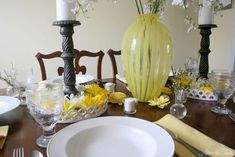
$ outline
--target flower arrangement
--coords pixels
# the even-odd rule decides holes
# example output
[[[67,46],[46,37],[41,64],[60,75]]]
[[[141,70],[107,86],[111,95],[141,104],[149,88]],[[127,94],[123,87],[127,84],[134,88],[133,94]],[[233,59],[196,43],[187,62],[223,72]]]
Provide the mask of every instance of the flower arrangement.
[[[13,85],[14,77],[15,76],[11,74],[11,73],[4,70],[4,74],[3,76],[0,72],[0,80],[4,81],[7,85],[12,87]]]
[[[217,97],[213,94],[213,90],[210,82],[208,82],[210,81],[205,79],[199,78],[195,78],[197,77],[193,78],[190,88],[188,92],[188,97],[195,99],[203,100],[216,101],[217,99]]]
[[[222,0],[204,0],[207,3],[203,3],[203,0],[162,0],[148,0],[143,3],[142,0],[135,0],[136,6],[139,14],[155,14],[157,13],[163,15],[165,5],[170,2],[172,6],[181,6],[185,11],[185,15],[184,22],[189,25],[188,32],[189,32],[196,29],[197,27],[197,26],[192,18],[189,13],[189,11],[188,11],[191,6],[195,6],[197,7],[193,9],[196,11],[198,11],[204,7],[212,7],[215,14],[216,13],[223,7],[223,5]]]
[[[181,89],[185,90],[189,89],[193,78],[192,77],[190,74],[182,70],[175,71],[173,70],[172,69],[173,73],[172,84],[175,90],[181,90]]]
[[[11,68],[9,71],[5,70],[4,71],[4,75],[1,74],[1,71],[0,74],[0,80],[4,81],[8,86],[13,87],[15,83],[16,78],[16,74],[13,66],[13,64]]]
[[[223,5],[222,0],[209,0],[205,1],[204,5],[203,2],[204,1],[199,0],[199,7],[203,7],[204,6],[209,7],[213,7],[213,8],[215,12],[215,13],[222,9],[223,7]]]
[[[84,86],[84,91],[81,91],[81,94],[76,96],[72,95],[70,97],[66,96],[66,98],[64,102],[64,110],[67,111],[73,109],[79,109],[83,107],[97,106],[101,105],[106,101],[108,94],[107,90],[104,89],[100,87],[96,84],[90,84],[92,85],[88,85]]]
[[[156,13],[163,15],[165,6],[169,3],[174,6],[181,6],[185,11],[185,17],[184,19],[185,23],[189,25],[188,31],[196,30],[197,26],[194,21],[191,17],[188,10],[191,6],[196,7],[196,8],[192,10],[199,11],[203,6],[209,7],[209,6],[213,8],[214,12],[215,13],[216,13],[223,8],[223,5],[222,0],[135,0],[135,2],[138,14],[158,14]],[[89,10],[93,10],[92,4],[93,2],[97,2],[97,0],[76,0],[76,6],[72,10],[75,14],[79,15],[81,11],[87,18],[86,14]],[[111,0],[114,1],[112,2],[117,4],[118,0]],[[205,3],[202,2],[205,1]]]
[[[108,97],[108,93],[107,90],[100,87],[96,84],[89,84],[91,85],[81,86],[80,89],[80,94],[76,95],[65,96],[63,111],[61,117],[61,122],[74,122],[79,120],[88,118],[95,117],[103,113],[107,108]]]
[[[92,3],[95,2],[97,2],[97,0],[76,0],[76,4],[74,8],[73,10],[72,8],[72,12],[77,15],[79,15],[81,12],[85,17],[89,17],[85,15],[87,14],[86,13],[90,10],[94,10],[93,9]]]

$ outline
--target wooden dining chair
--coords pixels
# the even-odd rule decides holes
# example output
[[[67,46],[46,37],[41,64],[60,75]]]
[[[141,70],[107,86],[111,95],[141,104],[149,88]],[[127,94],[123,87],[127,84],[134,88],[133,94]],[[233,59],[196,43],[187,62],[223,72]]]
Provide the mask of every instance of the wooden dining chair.
[[[81,74],[86,74],[87,69],[85,65],[80,65],[80,61],[81,57],[98,57],[97,66],[97,79],[102,79],[102,61],[104,56],[104,52],[102,51],[96,52],[92,52],[84,50],[78,51],[80,50],[74,49],[75,57],[76,55],[75,60],[75,73],[77,74],[81,72],[83,73]]]
[[[53,52],[49,54],[43,54],[39,52],[40,53],[37,53],[35,57],[36,57],[39,63],[41,71],[42,80],[46,80],[47,78],[46,70],[44,62],[44,58],[46,60],[56,58],[60,58],[60,57],[62,53],[61,51],[56,51],[54,52]],[[61,76],[63,73],[64,72],[64,68],[62,67],[58,67],[57,70],[58,75]]]
[[[116,80],[116,74],[118,74],[117,63],[116,62],[115,55],[121,55],[121,51],[116,51],[112,49],[109,49],[108,52],[107,52],[110,58],[112,66],[113,72],[113,81],[115,84]]]

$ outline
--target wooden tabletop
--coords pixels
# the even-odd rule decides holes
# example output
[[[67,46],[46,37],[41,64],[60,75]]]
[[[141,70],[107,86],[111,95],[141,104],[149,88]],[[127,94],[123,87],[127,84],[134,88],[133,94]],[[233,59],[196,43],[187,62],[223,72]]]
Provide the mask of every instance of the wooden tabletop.
[[[221,116],[213,113],[209,110],[211,106],[215,104],[214,102],[202,101],[197,100],[193,99],[188,99],[186,103],[187,110],[188,112],[186,116],[182,121],[186,123],[196,129],[219,142],[224,144],[229,147],[235,149],[235,123],[227,116]],[[0,157],[11,157],[13,149],[17,147],[24,147],[25,151],[25,156],[28,156],[31,151],[36,149],[42,152],[45,157],[46,157],[46,149],[39,148],[36,144],[36,139],[42,134],[42,130],[40,126],[35,122],[25,106],[21,106],[13,110],[4,114],[0,115],[0,126],[5,125],[9,125],[9,130],[6,142],[3,150],[0,150]],[[123,112],[123,106],[115,104],[109,104],[108,109],[102,116],[128,116],[135,117],[147,120],[153,122],[160,119],[165,115],[169,113],[169,109],[170,105],[164,109],[160,109],[156,107],[152,107],[144,103],[139,103],[137,109],[137,113],[132,115],[128,115]],[[125,86],[121,83],[117,81],[117,86],[116,91],[121,91],[127,93]],[[235,112],[235,105],[230,99],[227,103],[228,108]],[[67,126],[69,124],[57,124],[57,131]]]

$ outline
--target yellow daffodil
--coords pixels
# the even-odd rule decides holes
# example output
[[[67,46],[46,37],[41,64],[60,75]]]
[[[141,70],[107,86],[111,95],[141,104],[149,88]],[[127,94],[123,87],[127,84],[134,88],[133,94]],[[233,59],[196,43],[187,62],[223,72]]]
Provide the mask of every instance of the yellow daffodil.
[[[84,99],[82,101],[82,106],[86,107],[93,106],[101,105],[106,101],[106,97],[102,96],[104,95],[98,95],[94,96],[87,94],[89,95],[85,95]]]
[[[83,107],[87,107],[100,105],[104,104],[107,98],[108,94],[107,90],[104,89],[100,87],[96,84],[90,84],[92,85],[87,85],[84,90],[84,94],[80,96],[76,96],[72,98],[69,100],[65,100],[64,103],[64,111],[69,111],[74,109],[78,109]]]
[[[208,86],[204,86],[203,89],[204,92],[212,92],[212,88],[209,84]]]
[[[192,78],[191,76],[186,74],[187,73],[180,73],[176,75],[175,75],[173,79],[174,88],[179,89],[188,89],[190,86],[192,82]]]
[[[90,85],[84,86],[83,91],[80,91],[80,95],[74,95],[66,96],[65,99],[63,106],[63,112],[62,112],[60,120],[64,120],[68,121],[79,120],[81,117],[80,113],[81,114],[86,114],[86,116],[90,116],[92,115],[87,115],[85,111],[97,113],[103,112],[104,109],[106,104],[107,106],[108,94],[107,90],[100,87],[96,84],[92,84]]]
[[[91,85],[87,85],[89,86],[85,88],[85,92],[86,94],[90,94],[92,96],[100,95],[107,96],[108,93],[107,90],[104,89],[99,87],[97,84],[93,84]]]

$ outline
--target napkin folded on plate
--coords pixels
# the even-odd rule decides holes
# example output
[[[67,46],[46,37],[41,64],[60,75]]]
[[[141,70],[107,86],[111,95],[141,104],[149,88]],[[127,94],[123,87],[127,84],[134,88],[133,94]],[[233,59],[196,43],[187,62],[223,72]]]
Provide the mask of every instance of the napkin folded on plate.
[[[4,145],[7,135],[9,127],[10,126],[0,126],[0,149],[2,149]]]
[[[168,114],[156,122],[154,122],[170,130],[176,134],[182,139],[196,148],[204,152],[212,157],[234,157],[235,155],[235,150],[232,149],[214,140],[195,129],[193,128],[169,114]],[[179,157],[189,157],[194,156],[192,153],[183,146],[177,142],[175,140],[176,151],[175,149],[176,153]]]

